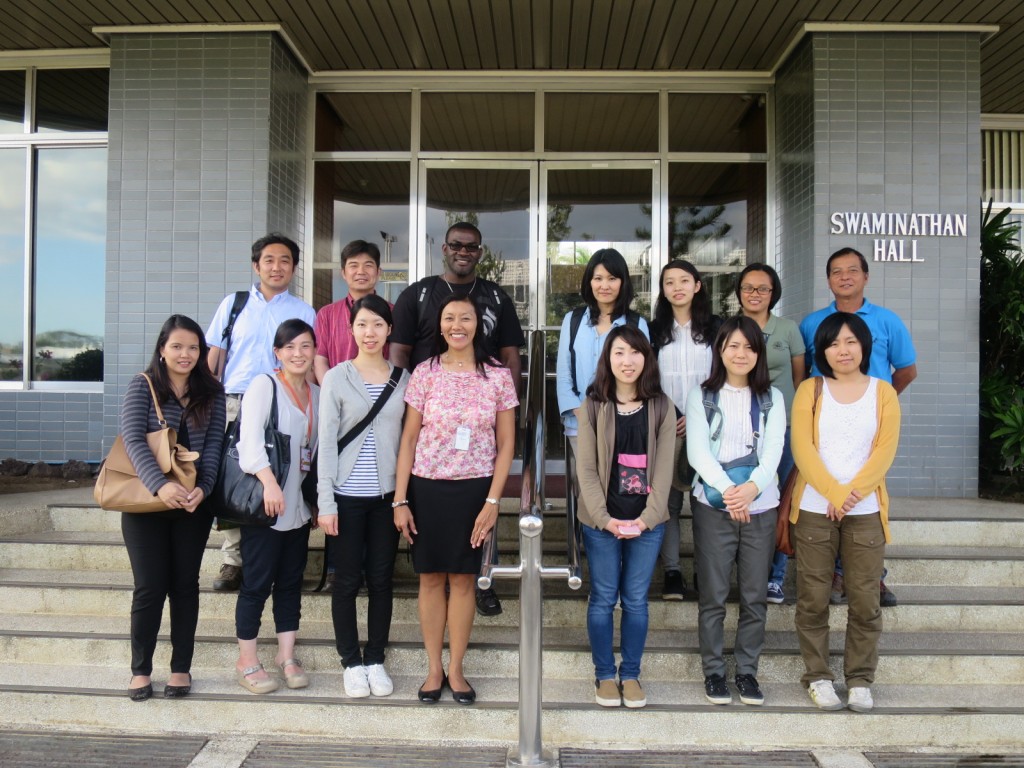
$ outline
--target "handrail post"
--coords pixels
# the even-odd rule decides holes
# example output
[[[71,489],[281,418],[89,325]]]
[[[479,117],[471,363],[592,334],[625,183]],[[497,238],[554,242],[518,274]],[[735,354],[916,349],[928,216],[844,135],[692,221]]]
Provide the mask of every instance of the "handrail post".
[[[520,651],[519,710],[520,727],[518,756],[509,755],[506,766],[551,766],[555,765],[552,754],[542,749],[542,633],[543,629],[541,577],[542,567],[542,541],[543,519],[535,513],[521,516],[519,524],[522,570],[520,578]]]
[[[544,567],[542,559],[542,545],[544,493],[544,385],[544,331],[535,331],[531,336],[531,353],[523,446],[523,468],[519,526],[520,564],[514,567],[497,565],[497,529],[492,530],[485,541],[481,570],[476,583],[483,589],[490,588],[493,578],[517,578],[520,582],[520,634],[519,737],[518,751],[510,748],[506,762],[507,768],[555,768],[558,762],[542,745],[542,653],[543,623],[542,578],[566,578],[571,589],[580,588],[579,550],[574,533],[576,520],[572,514],[567,521],[570,531],[568,543],[568,566]]]

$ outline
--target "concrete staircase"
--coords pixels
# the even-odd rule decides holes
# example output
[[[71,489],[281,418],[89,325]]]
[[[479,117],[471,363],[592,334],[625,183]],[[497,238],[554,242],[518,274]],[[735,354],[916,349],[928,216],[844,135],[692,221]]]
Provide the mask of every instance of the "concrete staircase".
[[[544,739],[549,746],[821,748],[873,747],[1021,748],[1024,728],[1024,508],[978,501],[897,499],[894,504],[893,544],[887,553],[888,581],[900,599],[899,607],[886,610],[873,714],[825,713],[814,710],[798,682],[802,667],[793,630],[794,605],[769,606],[768,642],[758,675],[768,699],[765,707],[711,706],[704,699],[696,632],[696,602],[666,603],[660,599],[660,573],[652,584],[651,625],[643,677],[650,705],[643,711],[602,710],[593,703],[592,669],[586,637],[586,587],[578,594],[557,583],[545,584]],[[399,554],[394,622],[388,664],[397,688],[391,698],[350,700],[344,696],[326,594],[305,593],[299,652],[313,678],[310,688],[255,697],[234,683],[234,594],[214,593],[208,587],[219,566],[219,534],[213,533],[203,566],[194,692],[188,700],[131,703],[124,693],[129,677],[128,623],[132,580],[119,530],[119,516],[73,500],[0,516],[0,727],[106,729],[146,733],[235,734],[262,738],[303,736],[397,742],[511,744],[517,742],[518,602],[514,583],[497,582],[506,610],[501,617],[477,620],[466,670],[480,697],[475,707],[462,707],[448,699],[431,708],[415,701],[425,666],[416,619],[415,579],[404,553]],[[546,560],[553,565],[564,560],[564,518],[557,502],[546,522]],[[515,503],[505,500],[500,523],[502,561],[516,561]],[[166,614],[153,681],[162,688],[169,660]],[[841,653],[846,607],[833,608],[834,650]],[[316,532],[311,539],[310,587],[320,568],[322,537]],[[272,660],[272,622],[267,609],[261,657]],[[688,525],[684,525],[684,573],[692,574]],[[729,632],[735,629],[735,605],[726,619]],[[839,680],[841,656],[833,661]]]

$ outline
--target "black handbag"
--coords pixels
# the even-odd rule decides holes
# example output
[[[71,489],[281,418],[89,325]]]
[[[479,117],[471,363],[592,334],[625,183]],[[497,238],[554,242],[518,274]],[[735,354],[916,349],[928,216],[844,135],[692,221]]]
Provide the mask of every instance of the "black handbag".
[[[395,366],[385,388],[375,401],[370,410],[362,420],[345,434],[338,442],[338,447],[337,451],[339,455],[350,442],[367,428],[386,403],[392,393],[396,388],[404,369]],[[313,458],[310,469],[302,482],[301,489],[303,498],[311,508],[316,509],[318,505],[318,451]]]
[[[277,518],[266,515],[264,508],[264,486],[257,476],[245,472],[240,468],[237,445],[241,435],[241,410],[226,434],[219,475],[212,494],[218,520],[230,522],[243,526],[273,526]],[[270,464],[270,468],[279,485],[283,488],[291,465],[290,436],[278,430],[277,388],[271,376],[273,396],[268,423],[265,432],[264,445]]]

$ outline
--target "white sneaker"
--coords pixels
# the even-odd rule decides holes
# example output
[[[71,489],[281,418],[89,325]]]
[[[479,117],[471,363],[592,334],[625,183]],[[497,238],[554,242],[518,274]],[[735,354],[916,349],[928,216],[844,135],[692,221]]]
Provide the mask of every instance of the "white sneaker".
[[[848,700],[847,707],[856,712],[868,712],[872,710],[873,706],[873,699],[870,689],[866,687],[851,687],[848,692]]]
[[[837,695],[832,681],[822,679],[811,683],[808,687],[808,693],[811,699],[818,708],[825,710],[837,710],[845,707]]]
[[[362,665],[346,667],[343,675],[344,689],[347,696],[351,698],[362,698],[370,696],[371,690],[368,680],[366,667]]]
[[[393,682],[382,664],[373,664],[365,667],[369,688],[373,696],[386,696],[391,695],[394,689]]]

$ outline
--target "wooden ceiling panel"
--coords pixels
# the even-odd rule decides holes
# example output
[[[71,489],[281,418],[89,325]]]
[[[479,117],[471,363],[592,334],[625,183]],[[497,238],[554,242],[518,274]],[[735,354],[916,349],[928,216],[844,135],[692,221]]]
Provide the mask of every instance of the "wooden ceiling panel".
[[[0,51],[101,47],[106,43],[91,32],[93,27],[162,24],[281,23],[314,71],[391,70],[442,71],[525,69],[532,70],[769,71],[804,22],[967,23],[999,24],[1002,30],[982,47],[982,108],[984,112],[1010,111],[1024,114],[1024,2],[1020,0],[698,0],[4,0],[0,5]]]

